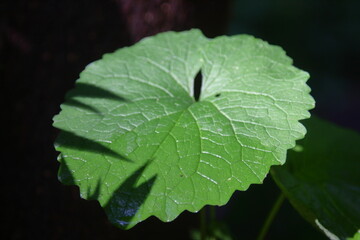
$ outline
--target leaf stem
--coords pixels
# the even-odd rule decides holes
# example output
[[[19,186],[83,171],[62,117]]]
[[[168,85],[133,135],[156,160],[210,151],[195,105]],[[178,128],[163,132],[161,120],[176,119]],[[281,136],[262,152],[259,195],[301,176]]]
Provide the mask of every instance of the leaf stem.
[[[282,193],[281,193],[275,202],[266,219],[263,225],[257,238],[257,240],[264,240],[265,237],[274,219],[283,203],[285,199],[285,195]]]

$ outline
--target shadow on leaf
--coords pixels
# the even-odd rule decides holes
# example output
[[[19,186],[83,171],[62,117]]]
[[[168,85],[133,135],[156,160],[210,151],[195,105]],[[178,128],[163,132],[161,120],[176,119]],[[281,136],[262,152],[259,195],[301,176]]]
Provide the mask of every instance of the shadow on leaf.
[[[80,151],[84,151],[101,154],[101,155],[105,155],[116,158],[116,159],[125,161],[129,162],[133,162],[130,159],[101,144],[93,140],[88,139],[77,135],[71,132],[62,130],[57,139],[56,140],[56,145],[61,147],[65,147],[71,149],[79,150]]]
[[[124,98],[112,92],[97,86],[91,84],[83,83],[77,83],[75,89],[69,91],[69,92],[66,96],[67,101],[63,105],[71,106],[84,109],[99,114],[101,114],[99,110],[98,110],[94,107],[88,104],[82,102],[74,98],[76,98],[81,97],[106,99],[113,100],[121,102],[126,102],[128,101]]]
[[[60,161],[60,166],[58,174],[58,178],[61,183],[68,185],[76,185],[73,174],[70,170],[68,165],[65,160],[61,153],[58,158],[59,163]],[[86,195],[81,195],[82,198],[89,200],[98,200],[100,196],[102,182],[99,179],[96,184],[95,190],[92,190],[92,186],[88,186],[86,193]]]
[[[156,180],[157,174],[139,185],[138,183],[149,163],[148,162],[135,171],[115,190],[107,203],[103,206],[110,222],[123,229],[128,229],[134,226],[137,222],[132,221],[147,198]],[[76,185],[73,174],[62,155],[60,154],[58,159],[61,164],[59,170],[58,178],[63,184],[70,185]],[[86,195],[82,195],[83,198],[90,200],[99,200],[100,198],[101,188],[103,184],[99,178],[93,191],[90,186],[87,190]]]
[[[75,185],[75,183],[73,175],[65,161],[63,156],[61,153],[58,158],[59,163],[60,161],[60,166],[58,172],[58,180],[64,184],[69,185]]]
[[[103,206],[111,222],[120,228],[127,229],[136,224],[132,221],[147,198],[152,188],[157,176],[156,175],[145,181],[141,181],[144,171],[151,160],[130,174],[111,195],[107,203]],[[69,131],[61,130],[61,132],[56,140],[57,149],[65,148],[108,156],[124,161],[131,162],[131,160],[108,147],[104,144],[75,134]],[[65,105],[72,106],[96,113],[101,115],[101,112],[95,106],[84,103],[81,98],[92,98],[107,99],[122,102],[127,102],[126,99],[111,92],[91,84],[77,83],[76,88],[67,93]],[[68,166],[66,159],[60,153],[59,158],[60,164],[59,175],[59,180],[63,183],[69,185],[76,185],[76,181],[71,166]],[[87,186],[86,192],[82,192],[82,197],[91,200],[99,200],[103,191],[104,184],[100,178],[91,186]]]
[[[126,99],[106,89],[99,87],[95,85],[84,83],[77,83],[75,89],[71,90],[66,96],[67,98],[78,97],[99,98],[115,100],[120,101],[126,101]]]
[[[75,99],[69,99],[63,104],[65,105],[73,107],[79,108],[96,113],[97,114],[101,115],[101,112],[97,109],[87,104],[81,102]]]
[[[137,182],[138,183],[143,173],[149,162],[148,162],[137,170],[125,180],[113,194],[111,198],[108,202],[104,207],[110,221],[117,226],[124,229],[128,229],[137,223],[132,221],[133,217],[135,216],[140,208],[147,198],[157,177],[156,175],[152,177],[146,181],[137,186]]]

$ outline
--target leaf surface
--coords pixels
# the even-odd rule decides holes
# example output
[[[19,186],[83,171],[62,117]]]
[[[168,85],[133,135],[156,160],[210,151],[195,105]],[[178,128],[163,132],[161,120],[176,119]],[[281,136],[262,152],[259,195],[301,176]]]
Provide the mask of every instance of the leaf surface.
[[[301,141],[294,151],[289,151],[287,161],[285,165],[281,167],[273,167],[271,171],[272,175],[292,204],[304,218],[317,227],[331,239],[345,239],[353,237],[360,228],[360,154],[359,150],[360,142],[360,136],[358,133],[342,128],[313,116],[311,119],[306,121],[305,125],[308,131],[306,138]]]
[[[198,29],[179,33],[169,32],[144,39],[135,45],[106,55],[100,60],[92,63],[82,72],[74,90],[70,91],[59,115],[54,118],[54,126],[63,130],[56,143],[56,149],[61,152],[59,158],[61,165],[59,175],[61,182],[79,185],[82,198],[97,199],[105,209],[111,221],[120,227],[129,228],[152,215],[164,221],[171,221],[185,210],[197,213],[205,204],[224,205],[235,190],[246,190],[252,183],[261,183],[269,171],[270,166],[284,163],[287,149],[294,147],[296,139],[304,137],[305,128],[297,121],[309,117],[308,110],[315,105],[306,82],[310,75],[292,66],[292,61],[281,48],[247,35],[206,39]],[[200,70],[203,78],[199,101],[194,100],[194,79]]]

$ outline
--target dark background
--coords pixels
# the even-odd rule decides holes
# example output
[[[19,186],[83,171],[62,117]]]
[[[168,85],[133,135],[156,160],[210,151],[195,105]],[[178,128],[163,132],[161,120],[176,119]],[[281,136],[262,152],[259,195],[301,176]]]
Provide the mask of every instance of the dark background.
[[[38,1],[34,0],[20,1],[9,1],[0,2],[0,76],[2,89],[3,121],[5,147],[3,148],[1,174],[3,209],[0,236],[4,239],[188,239],[190,230],[198,227],[198,215],[183,212],[173,223],[162,223],[154,218],[148,220],[127,231],[120,230],[109,224],[103,211],[97,202],[81,200],[77,187],[62,186],[57,179],[58,164],[53,144],[58,132],[52,125],[52,117],[59,112],[65,93],[74,86],[74,82],[87,64],[100,58],[103,54],[134,43],[144,37],[163,31],[199,28],[209,37],[227,34],[249,33],[274,44],[282,46],[293,59],[296,66],[309,72],[311,76],[309,83],[313,90],[312,94],[318,103],[312,112],[341,125],[360,130],[360,45],[360,0],[316,0],[312,1],[264,0],[255,1],[247,0],[218,1],[212,0],[108,0],[88,1],[60,0]],[[279,191],[269,177],[263,185],[252,186],[249,191],[236,193],[228,205],[217,209],[219,218],[226,222],[237,239],[254,239]],[[285,202],[269,233],[268,239],[323,239],[321,235],[298,216],[289,204]]]

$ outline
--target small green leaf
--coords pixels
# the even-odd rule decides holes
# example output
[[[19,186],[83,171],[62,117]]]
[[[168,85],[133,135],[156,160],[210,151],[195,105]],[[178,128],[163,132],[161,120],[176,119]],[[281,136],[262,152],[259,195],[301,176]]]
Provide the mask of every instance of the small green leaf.
[[[344,239],[352,237],[360,228],[360,153],[359,149],[360,145],[360,135],[355,132],[341,128],[318,118],[313,117],[305,122],[308,132],[305,139],[298,143],[303,149],[297,152],[293,151],[289,151],[287,162],[283,167],[273,167],[271,171],[272,175],[292,204],[304,218],[317,227],[331,239]]]
[[[346,239],[349,240],[360,240],[360,229],[357,233],[356,231],[356,235],[355,233],[354,237]]]
[[[269,171],[270,166],[284,163],[287,149],[294,147],[296,139],[304,137],[305,128],[297,121],[309,117],[308,110],[315,105],[306,82],[310,75],[292,66],[292,61],[281,48],[247,35],[207,39],[197,30],[177,33],[170,32],[147,38],[131,47],[121,49],[111,54],[107,54],[100,60],[90,64],[81,74],[75,89],[70,92],[60,114],[54,118],[54,126],[62,130],[56,144],[56,149],[61,152],[59,159],[61,163],[59,178],[63,183],[79,185],[82,198],[97,199],[105,209],[111,221],[120,227],[129,228],[152,215],[164,221],[171,221],[185,210],[197,212],[205,205],[224,205],[235,190],[246,190],[252,183],[261,183]],[[200,70],[202,75],[202,84],[199,102],[194,99],[194,79]]]

